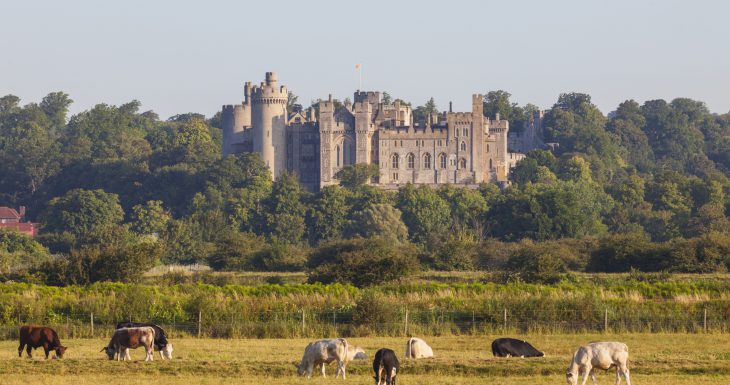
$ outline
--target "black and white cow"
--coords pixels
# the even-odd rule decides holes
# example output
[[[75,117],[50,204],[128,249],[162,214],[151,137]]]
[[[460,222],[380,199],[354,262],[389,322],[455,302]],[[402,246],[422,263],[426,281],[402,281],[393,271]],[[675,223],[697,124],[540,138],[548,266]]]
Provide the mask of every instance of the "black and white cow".
[[[386,348],[381,348],[376,352],[373,364],[373,368],[375,376],[375,385],[396,385],[396,376],[399,370],[399,362],[394,351]]]
[[[543,357],[544,353],[539,351],[526,341],[510,338],[498,338],[492,342],[492,352],[495,357]]]
[[[173,348],[172,344],[168,340],[165,332],[162,328],[155,324],[150,323],[128,322],[121,322],[116,325],[116,329],[140,327],[150,327],[155,330],[154,341],[154,349],[160,352],[161,359],[172,359]]]

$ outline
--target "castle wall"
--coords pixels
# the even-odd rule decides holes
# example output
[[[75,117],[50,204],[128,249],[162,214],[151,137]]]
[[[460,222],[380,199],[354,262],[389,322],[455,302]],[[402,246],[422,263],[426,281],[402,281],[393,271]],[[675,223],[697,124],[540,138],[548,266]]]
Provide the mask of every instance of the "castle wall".
[[[258,87],[254,87],[252,91],[252,114],[253,136],[253,151],[260,154],[264,162],[270,169],[273,177],[276,178],[286,170],[286,136],[285,129],[287,121],[287,113],[286,106],[288,95],[286,87],[278,87],[276,74],[272,72],[267,72],[265,81]]]

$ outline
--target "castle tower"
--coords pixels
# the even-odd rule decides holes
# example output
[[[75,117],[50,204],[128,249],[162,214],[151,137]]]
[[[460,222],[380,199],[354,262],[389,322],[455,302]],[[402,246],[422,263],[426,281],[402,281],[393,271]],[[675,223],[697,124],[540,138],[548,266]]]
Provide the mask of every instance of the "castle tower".
[[[251,127],[251,82],[245,82],[245,93],[244,100],[241,104],[235,105],[224,105],[221,112],[223,137],[223,142],[222,155],[224,156],[237,153],[235,145],[240,144],[244,137],[244,131]]]
[[[251,91],[253,139],[253,151],[259,153],[263,161],[269,168],[274,179],[283,173],[286,169],[286,138],[285,131],[287,116],[287,107],[288,93],[286,87],[278,85],[278,80],[275,72],[267,72],[265,81],[258,86],[254,86]]]
[[[484,140],[485,140],[484,135],[485,127],[483,109],[483,96],[480,94],[474,94],[472,97],[472,108],[471,147],[471,166],[474,173],[474,183],[482,183],[484,180],[484,163],[486,156],[486,150]]]

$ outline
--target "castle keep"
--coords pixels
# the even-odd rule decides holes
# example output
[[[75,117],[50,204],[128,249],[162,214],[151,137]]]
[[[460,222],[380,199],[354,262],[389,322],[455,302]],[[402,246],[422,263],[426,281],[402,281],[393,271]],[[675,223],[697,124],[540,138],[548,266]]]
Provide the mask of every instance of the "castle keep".
[[[483,116],[483,95],[472,95],[472,110],[468,112],[454,112],[434,113],[416,122],[411,107],[397,100],[389,104],[382,102],[380,92],[355,92],[352,104],[336,107],[331,97],[318,103],[318,112],[314,108],[287,110],[287,88],[279,85],[276,73],[268,72],[260,85],[245,84],[243,103],[236,105],[224,105],[222,111],[223,133],[223,155],[245,152],[258,152],[275,178],[286,171],[297,175],[303,186],[314,191],[324,186],[338,183],[335,174],[345,166],[360,163],[377,164],[381,172],[374,184],[389,189],[407,183],[434,185],[442,184],[475,185],[485,182],[507,183],[509,170],[525,155],[508,151],[509,123],[498,116],[493,120]]]

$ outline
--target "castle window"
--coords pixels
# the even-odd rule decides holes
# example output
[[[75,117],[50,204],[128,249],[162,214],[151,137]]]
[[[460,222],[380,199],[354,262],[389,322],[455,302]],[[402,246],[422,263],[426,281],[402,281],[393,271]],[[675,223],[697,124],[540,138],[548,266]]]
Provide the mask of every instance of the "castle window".
[[[398,169],[399,167],[399,158],[398,154],[393,154],[391,158],[391,164],[393,169]]]
[[[466,151],[466,144],[463,140],[461,143],[461,151]]]
[[[461,158],[459,161],[459,167],[460,169],[464,169],[468,166],[465,165],[467,164],[465,158]]]
[[[337,145],[336,148],[336,163],[337,167],[340,167],[341,161],[341,151],[339,145]]]
[[[394,145],[396,148],[398,144],[397,140],[394,140]]]
[[[401,139],[400,141],[400,145],[402,148],[403,144],[403,142]]]
[[[431,167],[431,157],[430,153],[426,153],[423,158],[423,161],[424,169],[430,169]]]
[[[442,140],[438,140],[438,146],[442,146]]]
[[[487,146],[487,152],[490,152],[490,147],[488,143]]]
[[[463,136],[468,136],[468,130],[467,128],[463,128]]]
[[[418,148],[419,144],[419,142],[417,139],[416,141],[416,145]]]
[[[446,154],[442,153],[439,156],[439,161],[441,170],[442,169],[446,169],[447,165],[447,158]]]
[[[398,173],[393,173],[392,179],[395,181],[398,181]]]
[[[407,165],[408,169],[412,169],[415,168],[415,157],[413,153],[409,153],[407,156]]]
[[[492,159],[489,159],[489,169],[491,170],[493,167]]]

